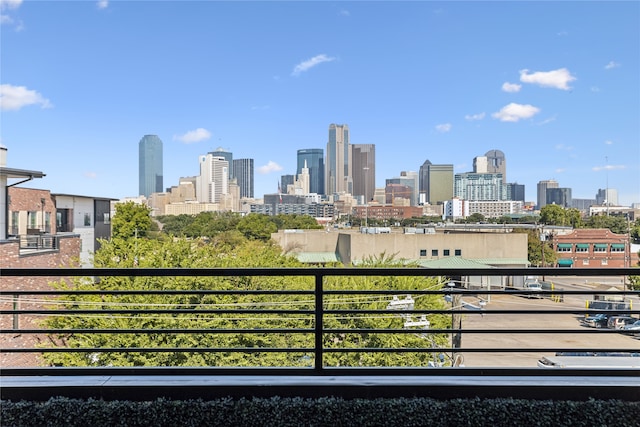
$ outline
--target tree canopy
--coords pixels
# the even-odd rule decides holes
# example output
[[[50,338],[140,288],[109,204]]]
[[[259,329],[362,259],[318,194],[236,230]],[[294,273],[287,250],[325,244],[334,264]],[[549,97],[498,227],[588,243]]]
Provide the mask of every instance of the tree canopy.
[[[115,238],[124,238],[141,237],[146,236],[148,232],[152,229],[152,221],[150,215],[151,209],[144,205],[130,202],[115,204],[115,213],[111,221],[112,229],[112,236]]]

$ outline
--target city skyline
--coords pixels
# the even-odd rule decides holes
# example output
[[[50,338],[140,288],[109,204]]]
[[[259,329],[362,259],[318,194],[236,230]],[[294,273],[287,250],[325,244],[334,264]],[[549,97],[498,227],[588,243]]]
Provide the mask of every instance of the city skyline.
[[[119,198],[137,196],[137,142],[141,135],[156,134],[164,141],[164,188],[178,184],[180,177],[198,175],[198,157],[219,147],[255,161],[255,197],[276,192],[281,174],[296,174],[298,148],[326,148],[328,123],[348,123],[350,144],[373,144],[376,148],[376,188],[403,171],[418,171],[426,158],[435,164],[453,164],[455,174],[473,171],[472,159],[494,149],[504,152],[508,163],[507,182],[526,185],[526,201],[536,201],[537,182],[554,179],[577,199],[592,199],[599,189],[616,189],[621,206],[640,201],[640,28],[640,5],[636,2],[392,2],[240,2],[28,2],[2,2],[1,121],[0,144],[8,148],[8,166],[43,171],[47,176],[24,187],[50,188],[52,192]],[[138,24],[152,13],[155,25],[143,31]]]

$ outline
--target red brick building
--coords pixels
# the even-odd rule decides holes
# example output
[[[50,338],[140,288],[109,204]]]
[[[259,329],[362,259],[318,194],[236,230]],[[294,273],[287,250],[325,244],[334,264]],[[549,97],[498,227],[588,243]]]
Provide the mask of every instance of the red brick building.
[[[628,234],[616,234],[607,229],[577,229],[568,234],[554,236],[552,245],[557,255],[559,267],[586,268],[622,268],[630,266],[630,243]]]

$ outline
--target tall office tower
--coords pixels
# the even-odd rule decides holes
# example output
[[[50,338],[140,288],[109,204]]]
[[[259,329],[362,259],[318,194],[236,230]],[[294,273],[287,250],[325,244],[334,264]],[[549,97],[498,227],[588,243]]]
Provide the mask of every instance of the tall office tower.
[[[375,190],[375,144],[353,144],[351,156],[352,160],[353,190],[353,195],[357,197],[362,196],[366,204],[372,200]]]
[[[473,159],[473,173],[501,173],[503,177],[503,184],[506,184],[506,159],[504,153],[499,150],[490,150],[483,156],[478,156]]]
[[[616,189],[599,189],[596,195],[596,204],[600,205],[617,206],[618,204],[618,193]]]
[[[545,206],[547,203],[546,199],[547,195],[546,190],[549,188],[558,188],[559,186],[558,182],[554,180],[543,180],[538,182],[537,187],[537,208],[538,210]]]
[[[309,170],[310,184],[310,193],[314,193],[322,195],[325,194],[325,174],[324,151],[323,149],[315,148],[310,149],[299,149],[297,152],[297,174],[301,173],[305,163],[305,160]]]
[[[154,192],[163,192],[163,144],[160,138],[156,135],[146,135],[139,141],[139,194],[148,198]]]
[[[420,203],[428,203],[433,205],[453,198],[454,190],[454,170],[452,164],[446,164],[434,165],[427,159],[420,168],[418,176],[419,186],[419,199]]]
[[[219,156],[215,156],[210,153],[199,157],[200,169],[200,174],[197,180],[197,200],[201,203],[219,203],[222,196],[228,194],[229,188],[229,162],[223,157]]]
[[[235,178],[235,175],[233,167],[233,156],[232,152],[228,151],[221,147],[219,147],[214,151],[207,153],[217,157],[222,157],[228,162],[229,166],[229,179]]]
[[[310,180],[309,169],[305,163],[302,169],[301,173],[298,174],[294,181],[293,185],[289,185],[286,192],[288,194],[301,195],[309,195],[310,191]],[[316,196],[320,196],[316,194]]]
[[[466,173],[456,174],[454,178],[454,196],[465,200],[476,201],[506,200],[507,191],[502,182],[502,174],[498,173],[478,173],[468,172]]]
[[[325,174],[325,194],[330,195],[343,192],[352,193],[351,158],[350,160],[351,153],[349,139],[349,130],[348,125],[342,125],[330,124],[329,129],[329,137],[326,151]]]
[[[407,195],[409,197],[401,196],[409,199],[410,206],[417,206],[419,199],[419,189],[418,176],[417,172],[411,171],[402,171],[399,177],[390,178],[385,180],[385,188],[392,188],[395,192],[397,187],[393,187],[392,185],[398,185],[411,189]]]
[[[523,184],[511,183],[507,183],[507,200],[518,201],[525,201],[525,187]]]
[[[241,198],[254,198],[254,159],[246,159],[234,159],[232,163],[233,165],[234,177],[237,181],[239,188]]]
[[[555,204],[560,206],[564,208],[572,208],[572,192],[571,188],[546,188],[546,204]]]
[[[287,174],[289,175],[282,175],[281,178],[279,190],[278,192],[280,193],[287,194],[287,190],[289,185],[294,185],[295,181],[295,175]]]

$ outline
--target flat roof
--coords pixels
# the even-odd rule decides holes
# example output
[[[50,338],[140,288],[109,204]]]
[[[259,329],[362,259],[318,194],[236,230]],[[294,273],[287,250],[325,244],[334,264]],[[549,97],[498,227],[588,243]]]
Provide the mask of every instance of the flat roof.
[[[0,176],[5,176],[8,178],[41,178],[47,176],[43,172],[23,169],[10,168],[4,167],[0,167]]]

